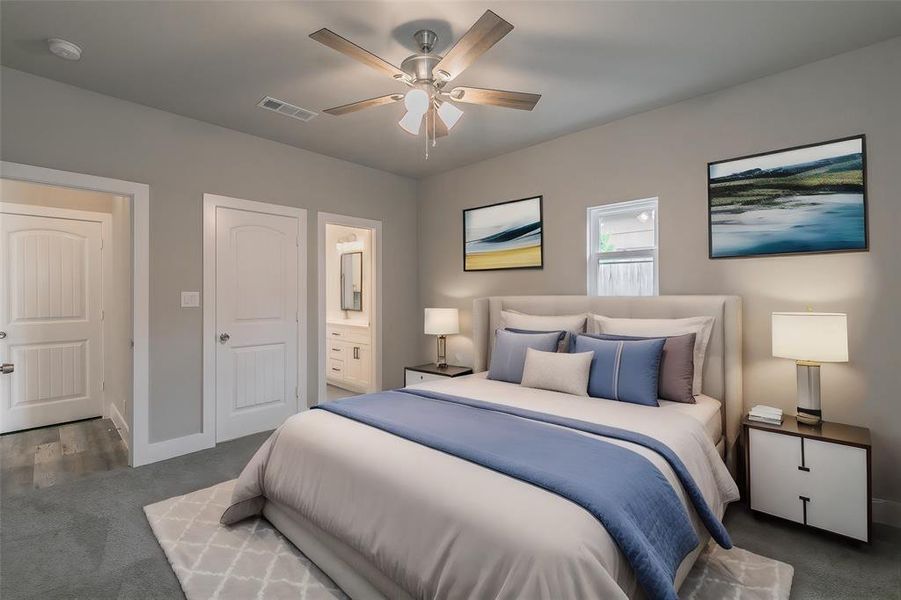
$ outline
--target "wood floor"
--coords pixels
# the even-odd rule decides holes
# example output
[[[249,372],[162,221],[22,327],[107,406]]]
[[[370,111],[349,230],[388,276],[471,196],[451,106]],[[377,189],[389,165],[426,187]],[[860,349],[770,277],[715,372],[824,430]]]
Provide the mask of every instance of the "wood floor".
[[[327,384],[327,400],[335,400],[354,396],[359,395],[359,393],[334,386],[330,384]]]
[[[45,488],[101,471],[106,471],[128,466],[127,449],[111,419],[94,419],[78,422],[7,434],[0,437],[0,488],[3,498],[31,488]]]

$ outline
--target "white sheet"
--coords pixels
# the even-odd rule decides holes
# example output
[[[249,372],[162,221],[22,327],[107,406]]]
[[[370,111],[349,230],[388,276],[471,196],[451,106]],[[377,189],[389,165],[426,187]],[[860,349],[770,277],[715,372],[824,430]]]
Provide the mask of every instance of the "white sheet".
[[[666,419],[669,414],[673,412],[689,416],[701,423],[711,442],[716,445],[722,437],[722,403],[710,396],[697,395],[695,404],[659,400],[660,407],[643,407],[656,412],[648,412],[648,418],[659,418]],[[447,380],[438,380],[422,383],[412,387],[431,390],[494,402],[505,403],[502,399],[493,399],[498,392],[499,382],[487,379],[487,371],[476,374]],[[563,394],[559,396],[560,403],[564,403],[571,399],[585,400],[585,398]],[[519,390],[529,389],[511,384],[505,384],[513,387],[513,392],[507,391],[507,395],[512,393],[519,398]],[[589,400],[607,403],[612,401],[594,398]],[[620,401],[615,404],[625,404]],[[515,397],[511,402],[516,403]]]
[[[629,598],[642,596],[631,567],[601,523],[578,505],[540,488],[325,411],[313,410],[291,417],[256,454],[239,478],[232,505],[222,518],[226,523],[261,511],[268,500],[290,509],[352,550],[414,598]],[[488,380],[482,375],[422,383],[421,388],[595,422],[640,432],[662,441],[680,457],[715,514],[721,517],[728,503],[738,498],[737,489],[701,423],[682,411],[580,397]],[[699,548],[681,563],[676,579],[677,586],[684,579],[708,536],[671,468],[662,457],[644,447],[604,438],[642,454],[660,469],[685,505],[701,541]]]
[[[704,395],[698,395],[695,404],[680,403],[663,400],[659,400],[660,408],[665,411],[673,411],[688,415],[700,422],[713,443],[717,444],[721,439],[723,430],[722,403],[712,397]]]

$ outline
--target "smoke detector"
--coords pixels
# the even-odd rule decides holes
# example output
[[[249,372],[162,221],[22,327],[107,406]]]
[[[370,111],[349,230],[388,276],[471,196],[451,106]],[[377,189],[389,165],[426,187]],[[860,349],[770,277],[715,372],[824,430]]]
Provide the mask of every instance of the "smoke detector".
[[[79,60],[81,57],[82,50],[77,44],[58,38],[52,38],[47,40],[48,47],[49,51],[58,57],[66,60],[75,61]]]

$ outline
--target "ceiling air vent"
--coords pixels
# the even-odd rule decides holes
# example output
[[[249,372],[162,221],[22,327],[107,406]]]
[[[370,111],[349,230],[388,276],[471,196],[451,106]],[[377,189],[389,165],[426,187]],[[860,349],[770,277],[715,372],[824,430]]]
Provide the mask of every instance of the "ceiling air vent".
[[[268,96],[265,96],[257,105],[264,109],[305,122],[309,121],[318,115],[317,113],[285,102]]]

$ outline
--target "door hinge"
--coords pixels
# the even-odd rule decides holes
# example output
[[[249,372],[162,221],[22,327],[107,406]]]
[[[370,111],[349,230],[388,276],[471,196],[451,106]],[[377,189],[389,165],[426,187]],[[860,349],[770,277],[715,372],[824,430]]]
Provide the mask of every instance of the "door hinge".
[[[105,318],[105,312],[103,309],[101,312],[101,320],[103,321]]]
[[[105,390],[105,381],[102,381],[101,384],[101,390]]]
[[[101,237],[100,243],[101,241],[100,246],[100,248],[103,249],[104,247],[104,241]]]
[[[295,398],[299,399],[299,391],[297,385],[295,388]]]

